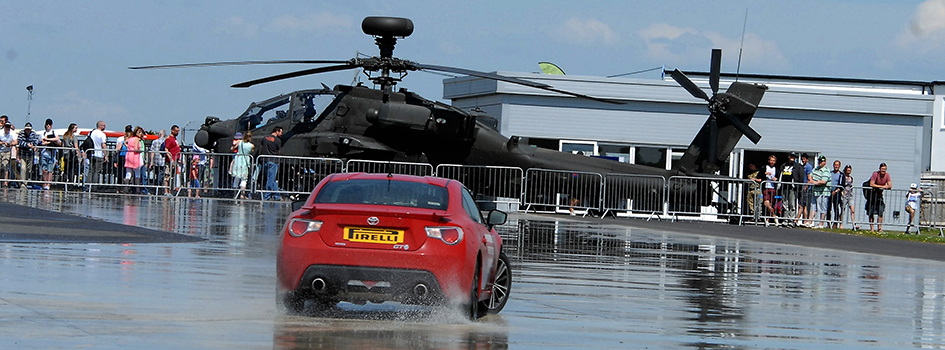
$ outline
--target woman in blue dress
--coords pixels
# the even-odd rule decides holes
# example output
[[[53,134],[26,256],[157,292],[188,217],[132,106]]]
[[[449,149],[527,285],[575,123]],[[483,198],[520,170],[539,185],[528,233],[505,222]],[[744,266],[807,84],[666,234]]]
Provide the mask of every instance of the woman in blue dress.
[[[230,170],[230,174],[234,177],[233,188],[240,188],[235,197],[238,198],[247,198],[245,191],[248,177],[249,177],[252,161],[251,155],[254,147],[252,140],[252,132],[247,132],[244,136],[239,133],[234,134],[234,139],[240,139],[234,144],[231,149],[236,152]]]

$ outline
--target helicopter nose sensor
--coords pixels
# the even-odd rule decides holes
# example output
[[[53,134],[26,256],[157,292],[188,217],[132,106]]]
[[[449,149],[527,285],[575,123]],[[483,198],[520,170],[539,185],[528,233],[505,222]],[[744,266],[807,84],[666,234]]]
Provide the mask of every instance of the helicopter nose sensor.
[[[394,17],[366,17],[362,22],[362,30],[365,34],[380,37],[399,37],[404,38],[412,34],[414,27],[413,23],[410,19]]]

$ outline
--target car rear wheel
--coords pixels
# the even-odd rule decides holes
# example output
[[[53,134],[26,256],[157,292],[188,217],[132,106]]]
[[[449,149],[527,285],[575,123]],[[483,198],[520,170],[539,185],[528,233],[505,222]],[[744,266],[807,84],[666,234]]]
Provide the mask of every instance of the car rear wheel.
[[[505,253],[500,253],[499,259],[497,264],[495,277],[492,286],[492,291],[491,296],[488,300],[480,302],[479,308],[489,314],[497,314],[503,309],[507,302],[511,291],[512,276],[511,267],[509,260]]]
[[[305,303],[305,299],[292,292],[287,292],[289,293],[284,293],[281,297],[282,306],[284,307],[288,315],[300,315],[304,309]]]
[[[301,315],[320,316],[329,313],[338,303],[338,301],[326,298],[312,298],[296,292],[288,292],[283,294],[280,298],[282,305],[285,309],[286,314],[296,316]]]
[[[474,321],[483,315],[480,314],[479,303],[479,290],[480,270],[478,261],[473,278],[473,282],[471,287],[470,298],[468,302],[464,307],[467,318]]]

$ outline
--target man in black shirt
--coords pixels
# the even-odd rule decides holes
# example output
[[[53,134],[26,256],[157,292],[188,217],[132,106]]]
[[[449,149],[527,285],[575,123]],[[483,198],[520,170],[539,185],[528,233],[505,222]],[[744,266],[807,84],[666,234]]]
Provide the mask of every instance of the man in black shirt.
[[[265,156],[273,156],[278,155],[282,145],[281,137],[283,133],[283,127],[275,127],[270,135],[263,138],[259,152],[259,156],[264,159],[264,167],[266,175],[266,181],[265,190],[263,193],[263,199],[266,200],[272,199],[277,200],[281,199],[280,195],[273,192],[280,191],[276,182],[276,178],[278,170],[278,165],[273,157],[262,157]]]
[[[797,198],[798,184],[802,184],[805,182],[804,175],[805,174],[803,164],[796,162],[797,152],[791,152],[787,162],[783,163],[780,170],[781,194],[785,210],[786,224],[792,226],[796,224],[794,220],[796,216],[797,202]]]

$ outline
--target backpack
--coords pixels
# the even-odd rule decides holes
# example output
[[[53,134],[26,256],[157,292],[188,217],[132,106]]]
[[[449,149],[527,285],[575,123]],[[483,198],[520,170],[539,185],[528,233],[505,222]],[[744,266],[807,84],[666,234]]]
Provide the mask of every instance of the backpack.
[[[870,180],[866,180],[868,181],[863,182],[862,186],[863,190],[862,191],[865,199],[870,200],[874,199],[873,198],[873,189],[870,185]]]
[[[86,152],[91,149],[94,149],[94,142],[91,137],[92,136],[87,136],[80,146],[80,150],[83,152]]]

